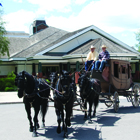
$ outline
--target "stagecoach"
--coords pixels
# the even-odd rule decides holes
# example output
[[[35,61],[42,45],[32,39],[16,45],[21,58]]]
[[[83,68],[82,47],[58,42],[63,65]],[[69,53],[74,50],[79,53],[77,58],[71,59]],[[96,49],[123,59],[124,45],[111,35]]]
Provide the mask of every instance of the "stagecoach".
[[[132,81],[131,73],[131,69],[130,62],[128,61],[113,59],[111,59],[107,61],[107,63],[104,68],[102,73],[92,70],[91,73],[90,77],[100,80],[101,84],[101,93],[99,93],[100,95],[100,102],[104,102],[107,107],[109,107],[113,105],[115,112],[118,112],[119,106],[119,96],[125,96],[129,102],[132,102],[132,104],[134,107],[138,107],[139,106],[140,98],[139,100],[140,92],[139,86]]]
[[[80,105],[81,111],[85,112],[84,118],[87,118],[87,113],[88,111],[88,115],[89,123],[92,123],[91,116],[92,106],[94,102],[94,108],[93,117],[96,113],[96,108],[98,104],[98,101],[103,102],[109,107],[113,105],[115,112],[118,112],[119,106],[119,96],[125,96],[129,102],[132,102],[133,107],[138,107],[140,102],[140,90],[139,86],[133,83],[131,75],[131,69],[130,62],[121,60],[110,59],[105,66],[102,73],[94,71],[95,70],[86,72],[84,70],[84,74],[79,78],[78,83],[80,87],[80,97],[76,92],[76,85],[73,81],[69,72],[63,70],[60,76],[55,72],[50,75],[51,79],[51,86],[44,80],[39,81],[36,77],[34,77],[25,71],[23,71],[16,75],[15,83],[18,88],[18,97],[21,98],[23,97],[24,99],[25,108],[27,112],[30,125],[29,131],[33,132],[33,136],[36,137],[37,135],[37,128],[39,128],[37,117],[40,108],[42,112],[42,126],[45,127],[45,116],[47,109],[48,105],[48,100],[54,101],[54,104],[56,111],[58,125],[57,129],[57,133],[61,133],[61,129],[60,125],[62,120],[62,127],[64,131],[64,136],[66,139],[68,135],[67,130],[67,126],[71,126],[70,118],[72,114],[72,110],[74,106]],[[34,116],[34,128],[31,118],[31,110],[29,109],[33,106],[35,111]],[[53,91],[54,99],[51,99],[50,94],[50,87]],[[89,104],[89,110],[87,111],[87,101]],[[65,111],[65,120],[64,117],[64,109]],[[77,101],[76,104],[73,102]]]

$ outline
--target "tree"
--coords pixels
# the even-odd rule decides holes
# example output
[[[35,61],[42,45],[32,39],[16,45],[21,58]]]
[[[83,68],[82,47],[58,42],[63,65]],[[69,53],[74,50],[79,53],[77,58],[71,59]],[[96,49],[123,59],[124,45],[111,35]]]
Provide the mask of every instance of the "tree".
[[[7,54],[8,58],[9,56],[9,46],[8,48],[9,43],[8,38],[4,36],[6,33],[6,31],[4,25],[5,23],[2,19],[2,12],[0,9],[0,59],[2,55],[3,56]]]
[[[138,42],[139,43],[135,45],[139,52],[140,52],[140,30],[136,32],[135,33],[136,39]]]

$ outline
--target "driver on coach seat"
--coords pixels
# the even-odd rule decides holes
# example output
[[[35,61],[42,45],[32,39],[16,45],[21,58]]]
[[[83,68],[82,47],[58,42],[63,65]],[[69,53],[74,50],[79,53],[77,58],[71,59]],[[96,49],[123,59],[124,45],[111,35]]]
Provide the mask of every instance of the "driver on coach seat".
[[[95,50],[95,48],[92,44],[90,50],[91,50],[88,54],[86,59],[85,66],[85,70],[87,71],[88,70],[90,65],[92,64],[91,70],[93,70],[95,66],[95,61],[96,61],[98,57],[98,54]]]
[[[107,62],[106,60],[109,60],[110,56],[109,52],[105,49],[108,48],[104,45],[102,45],[101,48],[102,48],[102,52],[100,53],[99,54],[99,60],[96,61],[95,65],[95,69],[98,73],[98,68],[99,66],[99,71],[102,72],[104,64],[108,63]],[[99,65],[100,63],[100,67]]]

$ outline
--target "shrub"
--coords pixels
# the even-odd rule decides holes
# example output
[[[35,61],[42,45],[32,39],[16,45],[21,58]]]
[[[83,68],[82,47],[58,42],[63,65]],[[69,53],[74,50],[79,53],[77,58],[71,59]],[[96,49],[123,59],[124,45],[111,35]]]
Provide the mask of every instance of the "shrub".
[[[7,87],[6,86],[5,91],[14,91],[14,88],[12,87]]]
[[[8,74],[6,78],[0,78],[0,91],[12,91],[16,90],[15,82],[16,74],[15,76],[14,72],[12,72]]]
[[[5,87],[5,78],[0,78],[0,91],[4,91]]]
[[[10,82],[8,82],[4,85],[7,87],[12,87],[12,83]]]

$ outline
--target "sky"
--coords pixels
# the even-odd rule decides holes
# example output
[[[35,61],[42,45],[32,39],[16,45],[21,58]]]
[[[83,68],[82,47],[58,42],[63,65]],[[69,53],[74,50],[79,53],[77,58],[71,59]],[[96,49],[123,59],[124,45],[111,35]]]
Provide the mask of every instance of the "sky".
[[[7,31],[22,31],[30,33],[31,24],[32,24],[34,20],[45,20],[47,25],[51,26],[71,32],[88,26],[93,25],[97,27],[121,41],[130,46],[135,46],[138,42],[136,41],[135,32],[138,32],[140,28],[140,0],[0,0],[1,5],[0,8],[3,12],[2,18],[6,22],[5,27]]]

